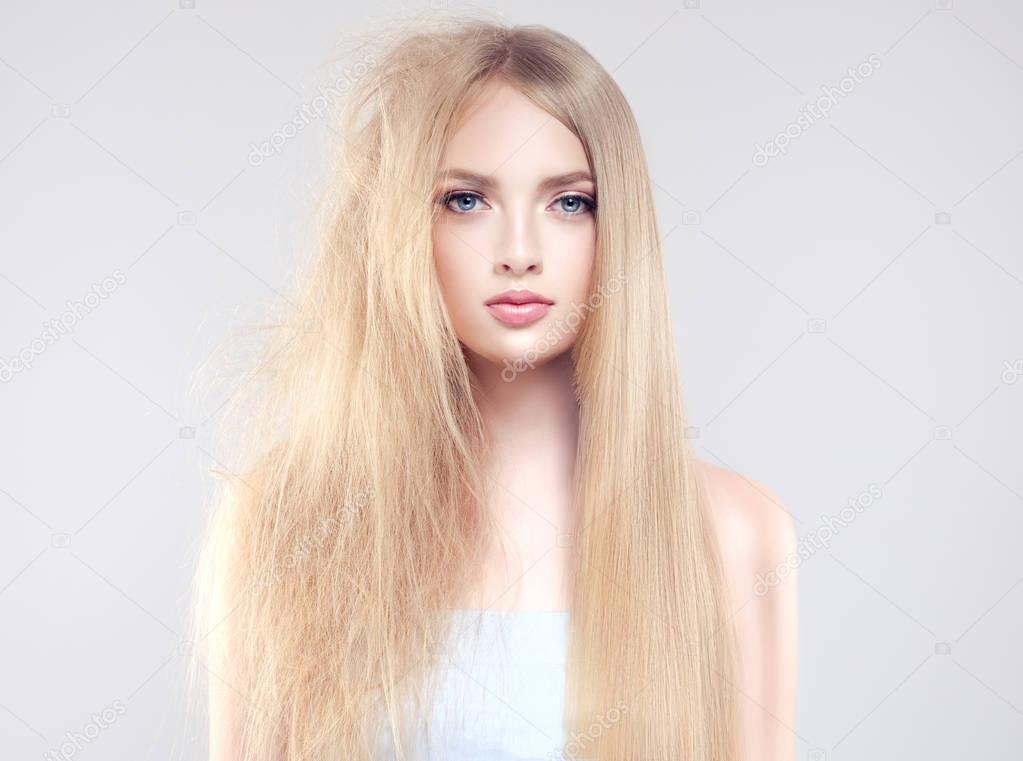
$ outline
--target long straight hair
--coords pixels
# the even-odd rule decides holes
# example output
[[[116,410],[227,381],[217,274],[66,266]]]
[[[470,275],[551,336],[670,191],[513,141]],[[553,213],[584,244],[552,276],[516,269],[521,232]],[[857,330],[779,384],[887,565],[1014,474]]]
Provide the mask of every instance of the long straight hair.
[[[582,323],[572,353],[580,421],[574,508],[578,513],[570,615],[563,747],[552,747],[551,758],[732,761],[738,754],[733,686],[735,645],[719,553],[687,438],[650,180],[635,118],[613,78],[576,41],[542,26],[510,26],[485,18],[429,15],[375,34],[376,48],[366,56],[335,127],[337,162],[318,216],[321,241],[298,284],[296,302],[275,328],[247,387],[256,403],[229,418],[240,465],[224,473],[196,572],[192,631],[197,659],[209,657],[208,643],[219,642],[219,660],[203,664],[238,696],[244,759],[371,759],[384,736],[398,759],[412,758],[412,739],[435,698],[432,685],[449,638],[458,594],[478,573],[496,529],[485,507],[489,492],[484,466],[489,445],[473,394],[475,380],[446,313],[433,264],[431,231],[438,209],[435,172],[464,105],[494,78],[502,78],[572,131],[583,144],[599,193],[595,290],[607,286]]]

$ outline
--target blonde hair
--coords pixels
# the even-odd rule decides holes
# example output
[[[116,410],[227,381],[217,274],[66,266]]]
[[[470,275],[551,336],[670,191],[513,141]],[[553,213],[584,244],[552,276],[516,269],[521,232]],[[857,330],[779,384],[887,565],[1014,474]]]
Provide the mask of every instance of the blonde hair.
[[[488,445],[473,393],[474,379],[445,312],[433,265],[431,239],[439,161],[463,105],[497,76],[508,82],[579,136],[600,193],[594,283],[621,282],[584,321],[572,351],[580,418],[575,505],[579,515],[570,617],[565,724],[568,755],[603,760],[654,759],[731,761],[736,758],[733,630],[718,550],[687,440],[651,187],[637,124],[615,81],[577,42],[542,26],[506,26],[490,19],[428,15],[382,36],[350,93],[336,130],[338,163],[320,211],[322,242],[298,288],[297,304],[275,328],[247,388],[257,403],[230,417],[240,466],[222,474],[226,486],[211,516],[195,578],[193,641],[200,661],[212,640],[220,657],[205,666],[237,695],[243,759],[371,759],[381,733],[389,733],[398,759],[408,758],[415,716],[425,717],[434,697],[430,685],[449,635],[456,596],[475,577],[494,534],[483,467]]]

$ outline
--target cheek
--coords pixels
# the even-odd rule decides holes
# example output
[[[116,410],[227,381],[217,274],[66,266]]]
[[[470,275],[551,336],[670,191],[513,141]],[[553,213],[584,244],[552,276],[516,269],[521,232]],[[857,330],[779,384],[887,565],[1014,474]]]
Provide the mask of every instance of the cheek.
[[[591,222],[571,225],[564,225],[546,241],[546,251],[544,259],[545,278],[557,291],[563,300],[581,303],[588,299],[596,257],[596,238],[595,225]]]
[[[467,314],[479,298],[482,260],[462,238],[453,234],[445,224],[438,223],[433,232],[433,256],[438,279],[446,307],[453,321],[460,322],[462,315]]]

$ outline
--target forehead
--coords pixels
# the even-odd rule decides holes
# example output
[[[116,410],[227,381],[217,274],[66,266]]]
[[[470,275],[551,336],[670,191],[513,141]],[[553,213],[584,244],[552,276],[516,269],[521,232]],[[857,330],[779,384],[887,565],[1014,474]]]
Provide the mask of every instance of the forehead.
[[[441,168],[459,167],[484,174],[492,174],[497,180],[532,179],[550,175],[588,169],[588,164],[582,143],[568,128],[509,84],[501,80],[494,80],[475,98],[464,107],[454,133],[445,148]]]

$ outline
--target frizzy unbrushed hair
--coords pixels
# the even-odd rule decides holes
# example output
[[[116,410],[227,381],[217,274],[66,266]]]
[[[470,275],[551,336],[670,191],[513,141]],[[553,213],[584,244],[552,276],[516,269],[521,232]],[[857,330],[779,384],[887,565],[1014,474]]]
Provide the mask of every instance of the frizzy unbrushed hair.
[[[489,82],[501,77],[573,132],[582,141],[600,196],[594,283],[622,282],[584,321],[572,349],[580,422],[574,509],[579,513],[569,632],[565,726],[573,746],[550,751],[605,761],[652,759],[733,761],[737,756],[733,631],[719,553],[688,442],[650,181],[635,119],[615,81],[577,42],[542,26],[508,26],[491,18],[427,14],[373,31],[369,70],[354,83],[336,123],[332,173],[317,216],[318,244],[295,284],[295,302],[274,328],[224,427],[237,467],[221,469],[222,485],[210,517],[195,575],[191,651],[226,696],[237,759],[368,759],[385,732],[399,759],[410,758],[411,740],[436,697],[434,683],[457,594],[475,576],[497,533],[485,507],[490,487],[483,473],[488,444],[473,394],[474,380],[441,299],[430,247],[439,161],[465,104]],[[611,711],[617,719],[593,733],[593,721]]]

